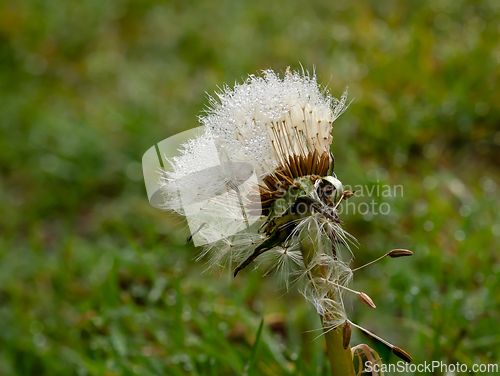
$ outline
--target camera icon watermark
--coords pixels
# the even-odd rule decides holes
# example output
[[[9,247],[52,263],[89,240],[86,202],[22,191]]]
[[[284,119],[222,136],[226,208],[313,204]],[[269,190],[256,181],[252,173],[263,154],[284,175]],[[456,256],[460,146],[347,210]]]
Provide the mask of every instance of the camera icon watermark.
[[[147,150],[142,159],[143,173],[148,199],[151,205],[161,209],[165,208],[173,209],[186,217],[191,234],[188,240],[192,240],[196,246],[200,246],[211,243],[224,238],[229,234],[233,234],[246,229],[258,220],[259,216],[252,214],[260,209],[257,202],[252,203],[252,211],[248,210],[249,196],[253,194],[259,183],[253,165],[243,160],[229,160],[226,156],[219,152],[215,141],[208,147],[211,152],[208,157],[198,163],[199,169],[186,171],[183,175],[171,180],[167,188],[176,190],[176,200],[170,202],[170,206],[166,205],[164,196],[165,182],[173,171],[172,164],[181,160],[183,156],[182,151],[198,138],[208,132],[205,126],[201,126],[175,135],[158,143]],[[217,213],[218,224],[213,223],[214,212]]]

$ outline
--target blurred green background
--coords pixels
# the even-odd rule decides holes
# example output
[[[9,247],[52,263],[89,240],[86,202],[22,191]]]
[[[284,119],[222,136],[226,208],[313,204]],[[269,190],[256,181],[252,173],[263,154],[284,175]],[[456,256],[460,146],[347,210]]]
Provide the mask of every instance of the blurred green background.
[[[417,363],[434,361],[473,364],[500,363],[500,216],[499,212],[500,156],[500,3],[496,1],[310,1],[81,1],[2,1],[0,11],[0,375],[242,375],[248,361],[261,317],[266,318],[253,375],[328,375],[322,338],[314,340],[321,324],[313,308],[293,288],[287,295],[272,277],[262,278],[262,271],[246,271],[233,280],[223,273],[205,271],[205,263],[193,261],[199,250],[183,243],[188,235],[184,220],[152,208],[147,201],[141,169],[141,155],[158,141],[198,125],[196,118],[207,105],[206,95],[224,83],[231,84],[268,67],[281,72],[288,66],[316,70],[319,80],[338,98],[347,85],[353,103],[335,124],[333,148],[338,176],[346,185],[403,185],[403,196],[374,198],[377,203],[390,203],[389,215],[344,214],[345,228],[361,242],[353,265],[358,266],[394,248],[409,248],[416,254],[411,258],[383,261],[356,274],[353,287],[369,294],[377,304],[375,312],[353,301],[349,318],[408,351]],[[351,344],[366,343],[377,350],[387,364],[399,361],[387,349],[355,330]],[[356,198],[369,204],[373,197]]]

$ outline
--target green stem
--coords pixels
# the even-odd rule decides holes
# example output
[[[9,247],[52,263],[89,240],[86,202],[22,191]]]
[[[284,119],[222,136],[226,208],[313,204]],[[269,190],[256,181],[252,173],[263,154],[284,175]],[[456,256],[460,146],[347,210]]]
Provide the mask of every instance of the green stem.
[[[345,324],[343,324],[336,328],[325,333],[325,338],[327,346],[327,355],[329,360],[332,376],[356,376],[352,358],[350,345],[349,344],[345,350],[343,347],[343,328]]]
[[[334,329],[328,328],[328,317],[321,317],[327,348],[327,354],[329,361],[332,376],[355,376],[355,372],[351,354],[351,349],[349,344],[344,350],[343,341],[343,328],[345,323]],[[327,253],[322,249],[325,243],[314,234],[319,234],[316,221],[311,221],[309,231],[302,231],[301,236],[301,245],[300,247],[306,269],[308,265],[314,259],[315,255]],[[325,266],[319,266],[310,270],[308,276],[313,284],[314,288],[316,288],[313,277],[327,278]],[[330,298],[333,299],[332,295]]]

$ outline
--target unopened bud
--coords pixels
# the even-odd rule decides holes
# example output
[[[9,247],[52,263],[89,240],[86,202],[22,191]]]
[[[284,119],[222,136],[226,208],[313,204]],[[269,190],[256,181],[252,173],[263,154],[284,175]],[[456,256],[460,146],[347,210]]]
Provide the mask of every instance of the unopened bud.
[[[412,357],[407,353],[403,350],[395,346],[393,348],[392,346],[392,351],[394,354],[408,363],[412,362]]]
[[[413,254],[413,252],[409,250],[403,249],[395,249],[388,252],[388,254],[391,258],[395,258],[407,256],[412,256]]]
[[[370,297],[366,294],[362,292],[359,292],[357,295],[359,301],[366,305],[367,306],[373,309],[376,309],[376,306]]]
[[[346,349],[347,349],[350,343],[351,333],[351,327],[349,323],[349,322],[346,321],[343,328],[343,348]]]

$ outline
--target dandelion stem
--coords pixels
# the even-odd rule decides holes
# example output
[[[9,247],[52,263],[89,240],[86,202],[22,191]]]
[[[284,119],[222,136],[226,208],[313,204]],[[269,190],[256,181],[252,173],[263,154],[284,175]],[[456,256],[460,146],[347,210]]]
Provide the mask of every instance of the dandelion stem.
[[[345,323],[333,328],[329,323],[329,314],[324,308],[325,315],[321,317],[322,321],[324,335],[327,346],[327,354],[329,361],[332,376],[355,376],[355,372],[353,364],[350,346],[349,344],[344,343],[344,327]],[[314,281],[314,277],[320,280],[327,280],[326,272],[325,268],[320,265],[310,268],[309,266],[316,256],[324,253],[323,246],[323,242],[319,238],[318,225],[316,221],[312,221],[309,228],[303,230],[301,233],[300,251],[301,250],[308,277],[311,281],[317,295],[321,303],[321,297]],[[329,299],[334,299],[334,296],[330,296]]]

